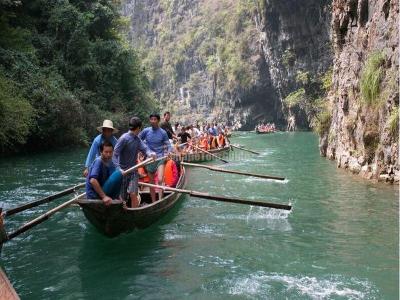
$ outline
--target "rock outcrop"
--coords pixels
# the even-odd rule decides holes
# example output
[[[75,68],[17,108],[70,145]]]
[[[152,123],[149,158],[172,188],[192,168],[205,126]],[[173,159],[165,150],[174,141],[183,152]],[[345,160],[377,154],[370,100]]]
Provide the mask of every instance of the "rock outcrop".
[[[399,180],[398,139],[399,81],[398,75],[399,67],[399,34],[398,30],[399,22],[399,2],[391,0],[334,0],[332,10],[332,34],[334,50],[334,62],[333,85],[329,95],[332,114],[330,127],[323,135],[320,140],[320,148],[321,154],[337,162],[337,166],[348,169],[367,178],[391,182]]]

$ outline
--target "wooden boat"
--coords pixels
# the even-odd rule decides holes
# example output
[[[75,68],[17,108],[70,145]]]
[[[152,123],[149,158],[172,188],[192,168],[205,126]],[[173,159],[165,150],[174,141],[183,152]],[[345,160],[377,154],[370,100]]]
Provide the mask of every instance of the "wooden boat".
[[[101,233],[109,237],[115,237],[122,233],[126,233],[138,229],[143,229],[153,224],[165,215],[177,202],[181,196],[181,193],[171,192],[164,192],[164,197],[159,201],[152,203],[149,190],[147,189],[141,193],[141,203],[145,202],[149,204],[138,208],[130,208],[124,209],[120,200],[114,200],[110,206],[105,206],[101,200],[90,200],[82,198],[78,200],[78,203],[82,209],[85,216]],[[186,177],[185,169],[182,166],[181,170],[181,174],[177,184],[177,188],[184,188]]]
[[[258,134],[267,134],[274,133],[277,131],[260,131],[257,129],[254,131]]]
[[[210,155],[203,152],[198,152],[194,153],[188,153],[183,155],[181,159],[186,162],[202,162],[214,160],[215,158]],[[226,146],[223,148],[209,150],[207,151],[219,157],[223,157],[227,155],[231,150],[231,146]]]
[[[9,300],[15,300],[20,299],[9,280],[6,275],[0,267],[0,299]]]

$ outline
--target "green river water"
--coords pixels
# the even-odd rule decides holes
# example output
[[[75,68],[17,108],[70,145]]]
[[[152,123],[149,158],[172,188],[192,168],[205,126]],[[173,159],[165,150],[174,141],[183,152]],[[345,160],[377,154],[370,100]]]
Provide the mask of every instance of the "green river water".
[[[335,163],[320,157],[318,151],[318,139],[313,133],[279,133],[268,135],[242,133],[232,139],[236,143],[261,152],[259,156],[235,150],[229,159],[233,161],[225,168],[275,175],[285,176],[288,180],[282,183],[253,178],[210,172],[204,169],[190,169],[187,188],[222,195],[228,195],[284,203],[292,202],[294,209],[289,213],[277,210],[222,203],[185,197],[160,221],[148,229],[111,239],[101,236],[87,221],[78,207],[71,207],[55,215],[49,220],[4,245],[0,262],[22,299],[313,299],[399,299],[398,226],[398,187],[365,181],[343,170],[337,169]],[[86,148],[68,151],[24,156],[0,160],[0,202],[5,209],[58,191],[82,181],[81,174]],[[11,231],[31,219],[64,201],[59,200],[6,219],[7,230]]]

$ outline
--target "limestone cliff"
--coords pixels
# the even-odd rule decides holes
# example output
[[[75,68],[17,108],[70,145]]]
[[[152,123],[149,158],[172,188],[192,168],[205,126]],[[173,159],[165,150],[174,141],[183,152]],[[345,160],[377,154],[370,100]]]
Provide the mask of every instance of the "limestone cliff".
[[[147,1],[125,0],[122,13],[131,19],[130,41],[140,52],[152,81],[153,87],[163,107],[172,111],[183,121],[206,120],[219,120],[241,125],[243,129],[253,128],[254,124],[260,121],[273,121],[284,126],[288,112],[282,104],[282,100],[300,85],[295,79],[299,70],[315,77],[324,73],[330,66],[332,59],[331,49],[329,45],[330,15],[330,0],[175,0],[161,0]],[[290,112],[297,116],[298,124],[302,127],[308,128],[308,119],[301,110]]]
[[[398,30],[399,22],[399,2],[392,0],[334,0],[332,10],[332,34],[334,50],[334,61],[333,84],[329,96],[331,112],[331,124],[321,138],[320,143],[321,154],[337,161],[338,167],[347,168],[368,178],[373,178],[386,181],[399,180],[398,139],[399,80],[398,76],[399,66],[399,34]]]

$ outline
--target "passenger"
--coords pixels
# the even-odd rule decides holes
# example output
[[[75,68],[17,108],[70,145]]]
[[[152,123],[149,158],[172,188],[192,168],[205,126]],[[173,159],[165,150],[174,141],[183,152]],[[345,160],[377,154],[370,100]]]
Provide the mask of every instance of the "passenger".
[[[217,139],[218,148],[222,148],[225,147],[226,143],[225,141],[225,137],[223,133],[221,132],[223,131],[220,131],[218,136]]]
[[[169,111],[168,111],[164,113],[164,119],[162,123],[161,121],[160,127],[165,130],[167,134],[170,141],[171,143],[172,141],[172,140],[177,138],[177,137],[174,133],[173,129],[169,121],[170,121],[170,119],[171,115]]]
[[[144,129],[139,135],[139,136],[147,145],[150,150],[156,153],[158,159],[161,157],[172,152],[172,146],[165,131],[159,127],[160,115],[156,113],[154,113],[149,116],[151,126]],[[150,182],[154,184],[154,176],[157,171],[158,173],[158,184],[161,185],[164,172],[164,167],[165,159],[160,161],[154,162],[146,166],[146,169],[150,178]],[[154,188],[150,188],[152,202],[156,202],[156,194]],[[163,192],[162,189],[159,193],[159,198],[162,200]]]
[[[137,117],[132,117],[129,122],[129,131],[123,134],[119,139],[115,148],[113,159],[114,164],[119,168],[123,170],[130,168],[137,164],[138,156],[138,152],[140,151],[148,156],[156,158],[156,154],[147,147],[138,136],[142,126],[141,120]],[[139,176],[137,170],[123,177],[123,182],[121,188],[121,198],[129,204],[127,205],[135,208],[140,205],[138,197],[138,182]],[[128,201],[128,197],[130,201]]]
[[[86,199],[101,199],[105,205],[109,206],[112,202],[112,199],[104,193],[102,187],[106,181],[114,171],[115,167],[112,161],[113,151],[113,146],[111,142],[105,141],[100,146],[100,156],[95,159],[90,167],[89,166],[88,174],[86,177]]]
[[[85,168],[83,172],[83,177],[87,177],[88,173],[88,169],[96,158],[100,156],[100,145],[105,141],[106,141],[110,142],[114,148],[118,140],[112,135],[118,132],[118,130],[117,129],[113,127],[113,122],[110,120],[104,120],[103,125],[97,128],[98,131],[101,132],[93,141],[86,159],[85,166]]]
[[[170,159],[169,159],[166,164],[165,166],[164,181],[166,186],[172,187],[176,187],[179,177],[177,166],[174,160]]]
[[[186,131],[190,128],[189,127],[185,127],[183,126],[180,133],[179,132],[178,136],[181,140],[181,143],[186,143],[191,139],[191,135]]]

